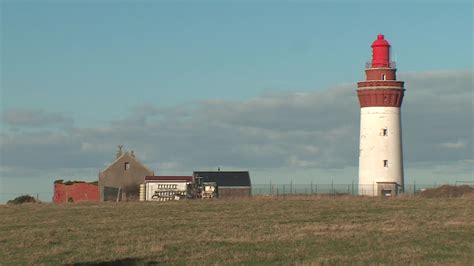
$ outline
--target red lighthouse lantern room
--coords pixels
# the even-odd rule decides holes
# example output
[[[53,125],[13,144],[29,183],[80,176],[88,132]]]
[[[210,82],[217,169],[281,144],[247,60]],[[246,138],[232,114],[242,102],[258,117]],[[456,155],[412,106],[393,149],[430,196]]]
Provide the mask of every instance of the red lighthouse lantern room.
[[[376,40],[372,43],[371,48],[372,46],[372,68],[381,67],[390,67],[390,44],[384,39],[384,35],[380,34],[379,33]]]

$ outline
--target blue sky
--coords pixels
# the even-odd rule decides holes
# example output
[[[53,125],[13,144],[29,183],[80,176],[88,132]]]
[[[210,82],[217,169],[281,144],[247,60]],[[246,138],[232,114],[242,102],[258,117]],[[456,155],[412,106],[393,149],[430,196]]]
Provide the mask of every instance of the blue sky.
[[[307,183],[311,181],[349,183],[357,179],[358,125],[358,104],[355,96],[356,82],[364,78],[364,66],[371,56],[370,43],[382,32],[393,46],[393,60],[397,61],[399,77],[406,81],[406,96],[402,111],[406,182],[440,183],[473,178],[473,46],[473,5],[470,1],[412,2],[373,1],[361,3],[340,1],[336,3],[292,1],[227,1],[223,3],[208,1],[124,1],[120,3],[105,1],[1,1],[1,85],[0,120],[1,137],[0,192],[25,190],[29,192],[52,191],[52,181],[58,178],[92,180],[97,179],[97,172],[110,162],[117,144],[124,144],[126,149],[134,149],[138,157],[158,174],[189,174],[192,170],[225,169],[251,170],[253,183],[284,182]]]
[[[362,66],[370,55],[370,43],[378,33],[384,33],[394,46],[394,53],[402,71],[472,68],[472,21],[472,5],[445,3],[440,4],[410,3],[399,4],[303,3],[282,3],[278,4],[260,3],[168,3],[164,2],[86,3],[28,2],[20,3],[6,1],[2,6],[2,107],[34,107],[62,112],[75,117],[77,123],[85,125],[123,116],[128,109],[147,103],[169,106],[205,99],[244,99],[264,93],[319,90],[341,83],[358,81],[363,78]]]

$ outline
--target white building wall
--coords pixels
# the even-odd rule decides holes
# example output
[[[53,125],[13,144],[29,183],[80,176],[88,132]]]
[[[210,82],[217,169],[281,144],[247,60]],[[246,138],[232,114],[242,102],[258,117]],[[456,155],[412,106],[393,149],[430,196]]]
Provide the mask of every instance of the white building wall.
[[[359,169],[359,195],[364,195],[377,196],[377,186],[376,182],[395,182],[403,187],[404,183],[402,149],[400,108],[396,107],[363,107],[361,111],[360,138]],[[387,166],[384,165],[384,160],[387,160]],[[388,131],[384,137],[384,129]]]
[[[145,187],[146,193],[146,201],[155,201],[159,199],[153,198],[152,197],[155,193],[155,191],[187,191],[187,183],[185,182],[163,182],[159,181],[153,182],[154,181],[150,181],[146,183],[146,189]],[[176,185],[176,188],[173,188],[174,185]]]

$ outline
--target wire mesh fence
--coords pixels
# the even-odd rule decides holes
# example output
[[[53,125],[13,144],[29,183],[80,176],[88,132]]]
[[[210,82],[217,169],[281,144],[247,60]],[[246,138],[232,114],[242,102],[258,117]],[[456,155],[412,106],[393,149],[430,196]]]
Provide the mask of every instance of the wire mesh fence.
[[[415,195],[427,189],[431,189],[439,187],[446,184],[417,184],[416,182],[411,184],[406,184],[402,187],[395,184],[359,184],[355,183],[345,184],[337,184],[333,183],[329,184],[318,184],[314,183],[306,184],[292,184],[294,183],[280,184],[269,183],[267,184],[252,184],[252,195],[273,195],[277,196],[282,195],[365,195],[369,196],[390,195]],[[474,182],[456,182],[454,186],[465,185],[469,185],[474,187]]]
[[[334,183],[326,184],[311,183],[307,184],[295,184],[291,182],[285,184],[283,183],[274,183],[270,182],[266,184],[252,184],[252,195],[271,195],[275,196],[294,195],[360,195],[377,196],[382,195],[383,191],[387,191],[391,190],[392,194],[413,196],[427,189],[437,188],[445,184],[439,184],[435,183],[429,184],[418,184],[415,182],[410,184],[406,184],[402,187],[395,186],[391,187],[385,184],[382,186],[379,184],[364,184],[352,183],[338,184]],[[4,203],[17,197],[25,195],[29,195],[42,202],[51,202],[53,198],[53,191],[49,192],[0,192],[0,203]],[[466,185],[474,187],[474,181],[455,181],[452,185],[457,186]]]

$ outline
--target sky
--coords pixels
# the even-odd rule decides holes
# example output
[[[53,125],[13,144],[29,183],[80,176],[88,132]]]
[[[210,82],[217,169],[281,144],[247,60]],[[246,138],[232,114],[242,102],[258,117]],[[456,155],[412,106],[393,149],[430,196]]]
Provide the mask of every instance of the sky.
[[[113,160],[117,144],[122,144],[158,174],[191,174],[193,170],[228,169],[250,170],[253,184],[274,183],[350,183],[357,180],[359,108],[355,92],[356,82],[364,79],[364,66],[371,56],[370,43],[382,32],[392,45],[392,59],[396,61],[400,79],[407,81],[402,115],[405,173],[407,182],[428,183],[453,183],[457,180],[473,180],[473,46],[473,5],[471,1],[355,2],[253,1],[122,1],[116,4],[109,1],[5,1],[1,1],[0,115],[0,203],[15,193],[41,193],[50,198],[54,179],[96,180],[98,172]]]

